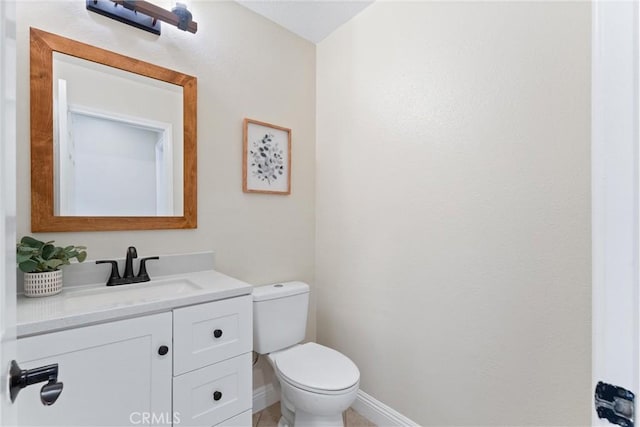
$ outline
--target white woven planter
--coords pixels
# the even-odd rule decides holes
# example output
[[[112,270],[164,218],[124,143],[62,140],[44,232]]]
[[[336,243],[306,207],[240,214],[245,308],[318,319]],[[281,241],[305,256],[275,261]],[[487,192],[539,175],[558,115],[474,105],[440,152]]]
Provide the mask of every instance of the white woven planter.
[[[24,294],[28,297],[41,297],[53,295],[61,292],[63,286],[62,275],[62,269],[50,272],[32,273],[24,273]]]

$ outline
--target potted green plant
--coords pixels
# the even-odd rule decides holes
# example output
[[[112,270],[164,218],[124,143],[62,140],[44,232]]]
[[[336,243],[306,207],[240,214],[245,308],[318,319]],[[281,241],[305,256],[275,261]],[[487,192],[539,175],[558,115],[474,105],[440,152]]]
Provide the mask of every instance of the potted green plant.
[[[54,295],[62,291],[62,265],[69,265],[71,260],[75,259],[79,262],[83,262],[87,257],[86,247],[73,245],[64,247],[55,246],[53,241],[44,242],[29,236],[24,236],[17,245],[17,266],[24,274],[24,296],[35,297]]]

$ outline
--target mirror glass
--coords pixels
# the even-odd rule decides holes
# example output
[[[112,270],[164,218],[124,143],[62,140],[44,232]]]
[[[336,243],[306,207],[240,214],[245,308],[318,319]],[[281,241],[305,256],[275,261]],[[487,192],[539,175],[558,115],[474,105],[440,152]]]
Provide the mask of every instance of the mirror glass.
[[[180,216],[183,212],[183,87],[58,52],[53,53],[54,195],[54,214],[60,216]]]
[[[31,201],[31,231],[36,232],[188,229],[197,227],[197,78],[180,72],[40,30],[31,27],[30,34]]]

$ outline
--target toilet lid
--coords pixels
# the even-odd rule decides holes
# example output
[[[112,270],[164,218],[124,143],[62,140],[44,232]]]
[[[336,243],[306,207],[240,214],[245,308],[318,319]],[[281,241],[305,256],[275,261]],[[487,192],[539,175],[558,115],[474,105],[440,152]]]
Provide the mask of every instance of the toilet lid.
[[[275,363],[279,373],[290,383],[300,388],[324,391],[336,391],[348,389],[358,383],[360,375],[358,368],[349,358],[337,351],[315,343],[308,343],[291,348],[285,351],[276,358]]]

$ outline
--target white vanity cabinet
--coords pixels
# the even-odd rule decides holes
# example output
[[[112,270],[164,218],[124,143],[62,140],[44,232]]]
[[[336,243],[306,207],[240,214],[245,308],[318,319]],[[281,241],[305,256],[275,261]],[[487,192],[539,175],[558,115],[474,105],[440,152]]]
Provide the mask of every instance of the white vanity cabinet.
[[[172,355],[170,351],[162,357],[158,352],[159,346],[172,346],[172,314],[168,312],[137,318],[118,321],[19,339],[17,348],[22,370],[55,363],[59,365],[58,380],[64,383],[63,392],[52,406],[44,406],[40,400],[40,389],[43,384],[36,384],[21,390],[16,400],[19,426],[131,426],[146,413],[171,413],[172,367]]]
[[[44,406],[40,401],[41,384],[23,388],[17,400],[19,426],[132,426],[136,425],[177,426],[250,426],[252,401],[251,357],[252,341],[252,300],[250,294],[237,297],[184,307],[175,308],[171,311],[28,337],[18,339],[18,347],[21,369],[28,369],[55,363],[59,364],[58,380],[64,383],[62,394],[52,406]]]

